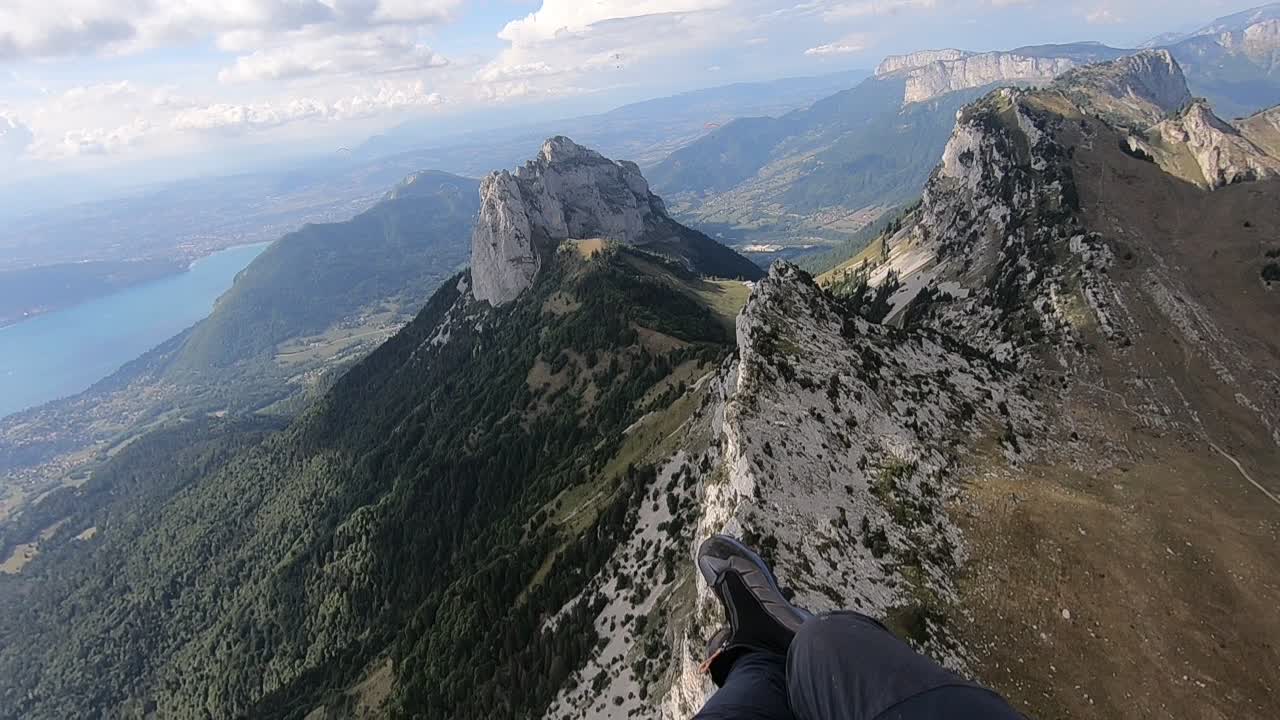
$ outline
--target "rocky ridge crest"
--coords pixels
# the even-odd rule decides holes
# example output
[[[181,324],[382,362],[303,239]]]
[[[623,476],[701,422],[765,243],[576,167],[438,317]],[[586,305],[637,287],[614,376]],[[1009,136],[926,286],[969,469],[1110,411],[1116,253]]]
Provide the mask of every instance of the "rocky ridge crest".
[[[1189,155],[1198,171],[1198,175],[1186,178],[1213,190],[1236,183],[1280,175],[1280,160],[1249,139],[1236,127],[1218,118],[1204,100],[1195,100],[1177,116],[1160,122],[1145,135],[1155,143],[1149,144],[1131,137],[1129,147],[1147,152],[1171,172],[1177,175],[1179,168],[1178,157]]]
[[[1145,51],[1113,61],[1083,67],[1061,76],[1053,87],[1066,95],[1084,111],[1114,124],[1145,129],[1184,107],[1192,100],[1182,68],[1167,49]]]

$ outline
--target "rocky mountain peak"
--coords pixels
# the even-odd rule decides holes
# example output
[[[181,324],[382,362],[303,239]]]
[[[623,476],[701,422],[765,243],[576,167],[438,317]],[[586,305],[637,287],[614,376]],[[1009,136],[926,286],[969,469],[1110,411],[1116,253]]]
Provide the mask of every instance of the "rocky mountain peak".
[[[653,194],[635,162],[611,160],[560,135],[546,140],[537,156],[513,173],[506,171],[494,172],[481,181],[481,209],[472,238],[472,275],[474,296],[496,306],[511,301],[532,285],[546,254],[568,239],[601,239],[646,248],[680,262],[695,272],[726,277],[755,277],[760,272],[750,262],[702,234],[679,225],[668,216],[663,201]]]
[[[1055,85],[1085,109],[1114,124],[1141,127],[1150,126],[1186,105],[1192,98],[1182,69],[1168,49],[1148,50],[1112,61],[1083,67],[1063,75]]]
[[[548,139],[544,142],[539,155],[539,160],[546,165],[579,161],[602,162],[610,162],[597,152],[578,144],[566,136],[557,136]]]
[[[560,135],[545,141],[537,157],[520,168],[514,175],[507,171],[493,172],[481,182],[482,209],[472,237],[472,270],[475,296],[496,305],[512,300],[533,283],[542,260],[542,253],[567,239],[601,238],[629,244],[638,244],[659,216],[666,218],[662,203],[649,192],[649,186],[633,163],[617,163]]]
[[[1197,38],[1230,36],[1270,22],[1280,21],[1280,2],[1253,8],[1220,18],[1190,33],[1168,33],[1160,35],[1146,43],[1142,47],[1159,47]]]

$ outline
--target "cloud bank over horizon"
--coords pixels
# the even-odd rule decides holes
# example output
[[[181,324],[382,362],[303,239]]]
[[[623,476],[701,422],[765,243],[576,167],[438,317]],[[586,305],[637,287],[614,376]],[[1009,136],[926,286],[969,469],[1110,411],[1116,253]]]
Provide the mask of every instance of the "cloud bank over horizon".
[[[245,143],[364,137],[410,119],[449,117],[534,105],[552,110],[568,100],[614,102],[734,81],[874,66],[882,55],[939,46],[993,49],[1034,42],[1095,40],[1134,45],[1160,32],[1183,29],[1250,6],[1250,2],[1172,0],[1154,19],[1139,0],[739,0],[386,0],[225,0],[216,4],[188,0],[10,0],[0,10],[0,163],[15,177],[110,166],[221,153]]]

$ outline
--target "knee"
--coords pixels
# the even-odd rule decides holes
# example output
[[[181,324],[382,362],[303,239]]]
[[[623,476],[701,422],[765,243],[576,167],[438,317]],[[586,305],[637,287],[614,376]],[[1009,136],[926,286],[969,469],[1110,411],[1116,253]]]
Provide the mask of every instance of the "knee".
[[[871,617],[852,611],[838,611],[814,617],[802,625],[795,635],[790,652],[790,656],[821,654],[856,641],[858,637],[869,634],[876,635],[889,632],[883,625]]]

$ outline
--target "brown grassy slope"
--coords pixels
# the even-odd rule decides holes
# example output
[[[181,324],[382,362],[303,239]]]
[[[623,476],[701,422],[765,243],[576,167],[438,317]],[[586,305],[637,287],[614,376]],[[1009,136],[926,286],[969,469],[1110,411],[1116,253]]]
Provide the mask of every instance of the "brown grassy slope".
[[[1236,123],[1242,134],[1255,144],[1262,148],[1273,157],[1280,158],[1280,107],[1274,107],[1255,114]]]
[[[1057,450],[1030,467],[997,470],[1003,463],[974,460],[979,476],[956,509],[974,554],[962,582],[962,604],[971,611],[959,624],[978,655],[978,673],[1036,718],[1280,718],[1280,506],[1244,476],[1280,497],[1280,435],[1273,435],[1280,406],[1280,292],[1266,289],[1259,275],[1267,249],[1280,245],[1280,182],[1239,184],[1208,193],[1115,150],[1120,139],[1095,122],[1093,142],[1062,138],[1076,147],[1073,165],[1087,227],[1110,239],[1118,259],[1110,272],[1128,314],[1131,345],[1111,345],[1098,335],[1062,390]]]

